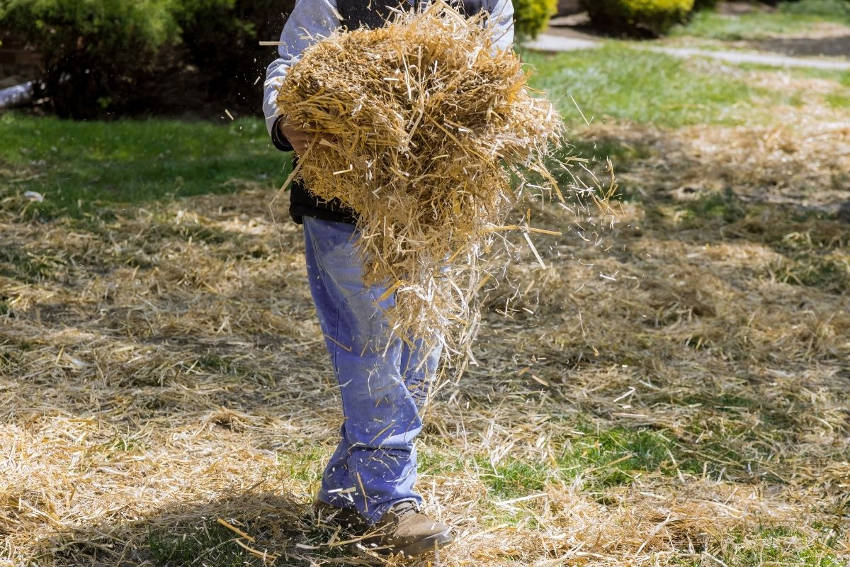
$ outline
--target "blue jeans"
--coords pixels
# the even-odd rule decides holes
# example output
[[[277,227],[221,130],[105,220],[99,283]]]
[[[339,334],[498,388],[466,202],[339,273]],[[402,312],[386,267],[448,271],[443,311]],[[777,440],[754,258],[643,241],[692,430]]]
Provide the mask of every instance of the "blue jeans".
[[[358,235],[353,225],[303,217],[307,270],[312,294],[340,390],[345,420],[341,428],[341,440],[323,474],[319,499],[335,506],[354,508],[371,523],[377,522],[390,506],[406,499],[421,502],[421,497],[412,489],[416,479],[416,456],[414,441],[422,426],[420,414],[440,358],[440,347],[428,350],[417,340],[408,342],[392,337],[384,311],[394,305],[393,294],[379,301],[388,289],[383,285],[365,286],[363,282],[363,267],[354,242]]]

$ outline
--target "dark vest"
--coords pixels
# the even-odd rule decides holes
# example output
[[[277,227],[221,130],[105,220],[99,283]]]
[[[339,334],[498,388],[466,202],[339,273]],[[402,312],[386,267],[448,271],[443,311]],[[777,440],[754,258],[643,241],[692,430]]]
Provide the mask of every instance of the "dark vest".
[[[341,26],[349,30],[361,27],[376,28],[383,26],[392,13],[392,9],[401,7],[405,9],[419,6],[420,0],[413,0],[414,5],[405,0],[336,0],[336,7],[341,17]],[[342,206],[338,200],[324,201],[310,194],[304,186],[301,180],[292,183],[291,187],[290,214],[294,221],[300,224],[304,215],[326,220],[355,223],[357,219],[356,212]],[[468,16],[476,14],[482,10],[482,0],[450,0],[450,3]],[[302,1],[317,1],[315,0],[298,0]]]

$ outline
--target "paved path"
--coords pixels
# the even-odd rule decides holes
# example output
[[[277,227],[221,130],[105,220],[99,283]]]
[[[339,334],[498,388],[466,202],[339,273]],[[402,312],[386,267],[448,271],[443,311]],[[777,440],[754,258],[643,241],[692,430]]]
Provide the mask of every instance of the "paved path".
[[[564,51],[569,51],[594,48],[601,46],[601,42],[596,40],[575,38],[549,34],[540,34],[536,39],[523,43],[525,47],[536,50],[557,52]]]
[[[757,52],[704,50],[693,48],[657,47],[637,44],[636,48],[663,53],[680,58],[701,57],[712,58],[732,63],[747,63],[781,67],[801,67],[832,70],[850,71],[850,61],[833,58],[808,58],[787,56]],[[540,34],[535,40],[527,42],[523,45],[531,49],[546,51],[570,51],[595,48],[602,45],[602,41],[567,37],[551,34]]]

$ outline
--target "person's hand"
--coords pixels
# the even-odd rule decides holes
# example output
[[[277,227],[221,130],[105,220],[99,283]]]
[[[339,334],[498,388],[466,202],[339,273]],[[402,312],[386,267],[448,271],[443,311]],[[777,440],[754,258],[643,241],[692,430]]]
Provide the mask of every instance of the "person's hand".
[[[279,123],[279,129],[292,146],[295,152],[299,155],[303,155],[309,147],[310,139],[309,135],[301,130],[281,120]]]

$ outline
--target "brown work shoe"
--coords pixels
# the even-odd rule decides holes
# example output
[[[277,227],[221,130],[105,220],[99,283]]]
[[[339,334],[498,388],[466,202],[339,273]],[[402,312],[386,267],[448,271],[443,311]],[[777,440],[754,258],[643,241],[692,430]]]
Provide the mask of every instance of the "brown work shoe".
[[[392,553],[401,553],[408,556],[418,555],[430,551],[454,541],[449,526],[435,521],[420,511],[414,501],[402,501],[392,506],[389,511],[384,514],[375,527],[377,550]]]
[[[358,534],[365,532],[369,529],[369,524],[359,513],[355,508],[341,508],[317,499],[313,505],[313,512],[317,525],[324,527],[340,528],[347,533]]]

